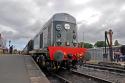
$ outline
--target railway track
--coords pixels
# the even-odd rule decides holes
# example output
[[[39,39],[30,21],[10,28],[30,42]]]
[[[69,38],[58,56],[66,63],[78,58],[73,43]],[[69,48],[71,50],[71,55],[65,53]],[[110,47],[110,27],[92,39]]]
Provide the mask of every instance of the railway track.
[[[52,73],[49,75],[48,73],[47,77],[50,81],[50,83],[87,83],[85,82],[90,83],[124,83],[125,81],[125,80],[124,76],[118,76],[114,74],[114,75],[111,76],[110,73],[107,72],[107,73],[104,72],[99,70],[99,71],[95,69],[92,70],[92,71],[88,69],[82,69],[85,71],[79,70],[81,71],[77,70],[71,70],[70,72],[66,70],[63,70],[57,73]],[[115,77],[111,77],[113,76]]]
[[[83,73],[77,72],[79,71],[72,70],[72,73],[77,74],[77,75],[85,77],[95,81],[97,81],[97,83],[113,83],[111,81],[101,78],[91,75]]]
[[[104,65],[91,64],[84,64],[85,67],[96,68],[96,69],[107,70],[113,72],[115,72],[125,74],[125,69],[122,67],[118,67],[109,66],[107,65],[108,66]]]
[[[56,77],[63,83],[71,83],[73,82],[57,74],[52,75]]]
[[[112,71],[102,69],[90,67],[81,66],[81,67],[77,69],[78,72],[88,75],[92,76],[97,77],[97,80],[99,78],[100,80],[100,78],[108,81],[112,83],[125,83],[125,74],[123,73],[124,74],[116,72],[110,72]]]
[[[118,76],[115,74],[112,76],[114,76],[114,77],[113,78],[110,74],[112,73],[109,72],[105,73],[105,70],[100,70],[100,69],[95,67],[93,68],[94,64],[93,66],[91,65],[93,67],[86,67],[84,68],[89,68],[87,69],[82,69],[85,71],[79,70],[81,71],[77,70],[71,70],[70,72],[64,69],[65,70],[61,70],[61,72],[55,73],[51,73],[51,75],[47,75],[47,76],[50,81],[50,83],[87,83],[85,82],[90,83],[124,83],[125,80],[124,79],[125,74],[124,76],[119,74],[118,75]],[[93,69],[92,70],[93,71],[89,70],[89,69]],[[99,69],[99,71],[97,70]],[[122,80],[121,78],[122,76]],[[94,75],[95,74],[97,75]],[[117,76],[115,77],[116,76],[115,75]]]
[[[57,74],[55,73],[46,73],[47,78],[49,79],[50,83],[73,83],[71,81],[66,78],[62,76],[58,73]]]
[[[113,64],[109,63],[111,64],[102,63],[94,64],[90,63],[86,63],[86,64],[93,65],[102,66],[115,68],[121,69],[125,69],[125,66],[121,66],[120,64]]]
[[[101,78],[87,74],[81,73],[75,70],[71,70],[70,72],[68,71],[66,71],[55,74],[52,75],[52,77],[54,78],[49,81],[52,83],[86,83],[86,82],[89,83],[113,83],[111,81],[103,79],[104,78]],[[58,80],[58,82],[53,82],[55,81],[52,82],[51,80],[55,79],[53,80]]]

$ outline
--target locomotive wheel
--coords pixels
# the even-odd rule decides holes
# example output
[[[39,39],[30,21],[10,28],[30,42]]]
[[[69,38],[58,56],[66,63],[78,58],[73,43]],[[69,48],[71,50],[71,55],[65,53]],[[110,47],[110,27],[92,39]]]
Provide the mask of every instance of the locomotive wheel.
[[[36,58],[36,62],[39,63],[39,60],[40,56],[37,56]]]
[[[46,67],[47,71],[51,72],[52,70],[53,72],[53,65],[51,61],[47,61],[49,62],[46,62]]]
[[[42,54],[39,58],[39,63],[41,67],[45,67],[46,61],[45,63],[45,58]]]
[[[33,58],[36,62],[37,56],[37,55],[33,55]]]

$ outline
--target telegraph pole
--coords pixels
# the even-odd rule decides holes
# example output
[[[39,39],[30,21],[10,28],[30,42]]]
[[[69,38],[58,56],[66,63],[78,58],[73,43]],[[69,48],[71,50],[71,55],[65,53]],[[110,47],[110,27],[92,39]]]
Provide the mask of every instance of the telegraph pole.
[[[9,46],[10,48],[11,41],[10,39],[9,42]]]
[[[113,56],[112,43],[112,37],[113,33],[111,29],[109,31],[105,31],[105,55],[106,53],[106,41],[108,43],[109,49],[110,61],[113,61]],[[107,34],[108,36],[109,34],[109,40],[108,38]]]
[[[112,43],[112,35],[113,33],[111,29],[109,31],[110,43],[109,50],[110,54],[110,58],[112,62],[113,60],[113,56]]]

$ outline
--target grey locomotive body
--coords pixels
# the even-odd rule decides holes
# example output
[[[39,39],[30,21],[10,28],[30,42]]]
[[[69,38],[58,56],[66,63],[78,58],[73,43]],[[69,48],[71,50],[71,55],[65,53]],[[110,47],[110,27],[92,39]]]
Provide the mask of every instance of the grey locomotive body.
[[[44,25],[40,31],[27,45],[24,50],[26,49],[28,54],[29,53],[32,54],[34,59],[37,63],[43,67],[50,68],[50,69],[54,69],[56,66],[56,69],[63,67],[70,68],[72,64],[73,67],[79,59],[84,57],[84,52],[85,54],[86,50],[85,48],[80,48],[78,47],[77,36],[77,27],[75,18],[68,14],[64,13],[59,13],[57,14],[56,14]]]
[[[65,45],[73,47],[76,46],[77,40],[77,35],[76,22],[75,18],[68,14],[62,13],[58,13],[60,14],[55,14],[43,27],[40,31],[33,39],[34,43],[33,45],[34,49],[38,49],[47,48],[49,46],[67,46]]]

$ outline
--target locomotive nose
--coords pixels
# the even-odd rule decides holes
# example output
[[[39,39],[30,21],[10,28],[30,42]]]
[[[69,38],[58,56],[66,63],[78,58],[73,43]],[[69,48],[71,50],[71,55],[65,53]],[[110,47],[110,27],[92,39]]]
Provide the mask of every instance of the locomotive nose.
[[[54,55],[54,60],[57,61],[62,61],[64,57],[64,53],[61,51],[57,51]]]

